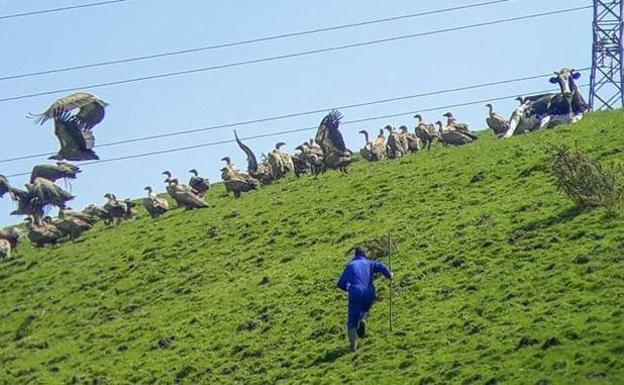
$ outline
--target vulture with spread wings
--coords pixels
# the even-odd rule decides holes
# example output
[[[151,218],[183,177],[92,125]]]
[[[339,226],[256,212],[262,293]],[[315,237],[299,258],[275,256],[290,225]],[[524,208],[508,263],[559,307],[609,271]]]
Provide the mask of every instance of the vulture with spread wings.
[[[103,120],[105,115],[105,109],[109,104],[89,93],[75,93],[57,100],[44,112],[40,114],[30,114],[29,116],[36,119],[35,122],[39,124],[43,124],[50,119],[57,119],[71,113],[74,110],[78,109],[77,113],[71,115],[76,124],[79,129],[89,131]]]
[[[76,179],[78,173],[82,172],[78,167],[66,162],[60,161],[53,165],[51,164],[46,164],[36,165],[32,168],[30,182],[32,183],[36,178],[40,177],[54,182],[59,179]]]
[[[53,118],[55,125],[55,133],[60,143],[61,148],[57,154],[49,159],[79,161],[99,159],[92,149],[95,144],[95,138],[91,129],[104,119],[105,108],[109,105],[97,97],[87,93],[76,93],[55,101],[46,111],[40,114],[30,114],[29,118],[35,118],[35,123],[42,124]]]
[[[346,173],[347,166],[353,161],[352,157],[352,153],[346,146],[343,137],[339,130],[339,126],[342,115],[339,111],[333,110],[323,118],[320,124],[315,137],[316,144],[319,144],[323,152],[323,162],[326,168],[339,170]]]

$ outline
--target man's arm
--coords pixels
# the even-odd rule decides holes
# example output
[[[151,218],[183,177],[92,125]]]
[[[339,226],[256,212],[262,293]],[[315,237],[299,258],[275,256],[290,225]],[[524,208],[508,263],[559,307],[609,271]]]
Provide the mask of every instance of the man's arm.
[[[348,267],[346,267],[341,276],[337,284],[338,288],[344,291],[348,291],[350,285],[349,280],[349,276]]]
[[[382,263],[374,261],[373,263],[374,263],[373,269],[374,273],[382,273],[386,278],[391,279],[394,277],[394,274]]]

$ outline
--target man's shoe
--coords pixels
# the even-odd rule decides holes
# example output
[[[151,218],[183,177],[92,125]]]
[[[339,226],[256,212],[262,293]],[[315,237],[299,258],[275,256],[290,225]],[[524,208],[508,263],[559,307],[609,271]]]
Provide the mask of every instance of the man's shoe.
[[[364,338],[366,333],[366,327],[364,319],[363,321],[362,319],[359,323],[357,330],[357,334],[359,338]]]

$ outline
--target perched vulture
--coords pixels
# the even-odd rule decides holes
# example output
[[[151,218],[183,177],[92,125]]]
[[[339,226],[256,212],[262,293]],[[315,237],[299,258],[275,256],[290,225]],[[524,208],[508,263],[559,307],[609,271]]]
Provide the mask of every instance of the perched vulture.
[[[27,231],[27,235],[28,239],[32,242],[35,247],[41,247],[47,244],[56,244],[64,236],[62,232],[55,226],[47,221],[39,225],[33,222],[31,218],[26,218],[25,223]]]
[[[383,153],[381,153],[374,143],[369,140],[369,135],[366,130],[362,130],[358,132],[363,135],[364,135],[365,139],[365,145],[360,151],[361,156],[366,160],[372,162],[381,160],[383,157]],[[384,141],[384,150],[385,148],[385,139]]]
[[[180,185],[178,179],[171,179],[167,178],[165,181],[167,184],[166,190],[176,202],[179,207],[183,207],[188,210],[203,208],[210,207],[201,197],[197,195],[196,191],[189,186],[185,185]]]
[[[169,207],[168,201],[164,198],[160,198],[154,195],[151,187],[148,186],[144,188],[147,192],[147,197],[143,199],[143,204],[146,210],[154,220],[160,216],[168,211]]]
[[[486,104],[489,110],[489,117],[485,119],[488,126],[498,136],[504,135],[508,131],[510,124],[506,119],[499,115],[495,113],[492,104]]]
[[[221,169],[221,176],[226,189],[226,195],[230,192],[232,192],[235,198],[239,198],[242,192],[247,192],[257,188],[258,181],[250,175],[238,171],[232,164],[229,157],[223,157],[221,160],[226,162],[226,166]]]
[[[407,148],[403,146],[403,145],[399,136],[392,125],[388,125],[383,128],[388,131],[388,137],[386,145],[387,151],[387,155],[389,159],[399,158],[407,154]]]
[[[198,171],[195,169],[188,170],[192,175],[189,181],[189,186],[199,193],[199,195],[202,196],[209,190],[210,186],[209,180],[206,178],[200,177]]]
[[[79,130],[84,130],[88,131],[103,120],[105,113],[105,109],[108,104],[92,94],[84,93],[75,93],[57,100],[42,114],[30,114],[30,117],[36,118],[36,123],[43,124],[50,119],[56,120],[69,115],[71,111],[78,109],[77,113],[70,115],[70,119],[73,120]]]
[[[114,222],[115,224],[119,224],[123,218],[127,217],[128,208],[127,203],[118,201],[115,195],[110,193],[108,193],[103,196],[108,199],[106,203],[102,208],[107,213],[107,217],[103,218],[106,224],[110,224]]]
[[[52,223],[63,235],[63,237],[68,237],[72,240],[76,239],[83,233],[91,229],[92,225],[88,223],[74,217],[68,216],[64,216],[66,217],[56,219]]]
[[[449,145],[456,146],[460,146],[474,142],[472,138],[461,131],[457,130],[442,130],[442,123],[443,122],[439,121],[435,124],[439,127],[436,127],[439,133],[439,137],[445,147]]]
[[[438,135],[435,128],[435,125],[425,123],[423,118],[421,114],[417,114],[413,117],[418,120],[417,125],[415,129],[415,134],[427,148],[429,150],[433,141]]]
[[[352,156],[352,152],[347,148],[340,132],[339,127],[342,116],[339,111],[333,110],[323,118],[317,130],[315,138],[315,142],[321,147],[323,156],[323,163],[327,169],[337,169],[346,173],[347,166],[353,161]]]
[[[30,179],[31,183],[38,177],[46,179],[50,181],[54,182],[59,179],[76,179],[78,173],[82,172],[78,167],[66,162],[59,161],[54,165],[46,164],[38,165],[34,166],[32,170]]]

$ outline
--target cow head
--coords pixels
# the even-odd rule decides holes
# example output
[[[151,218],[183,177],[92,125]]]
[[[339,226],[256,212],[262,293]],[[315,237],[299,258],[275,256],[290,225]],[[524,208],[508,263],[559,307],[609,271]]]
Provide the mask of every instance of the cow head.
[[[554,84],[559,84],[561,92],[564,96],[570,96],[576,88],[575,80],[580,78],[581,74],[573,69],[564,68],[562,70],[554,72],[555,76],[550,78],[550,82]]]

